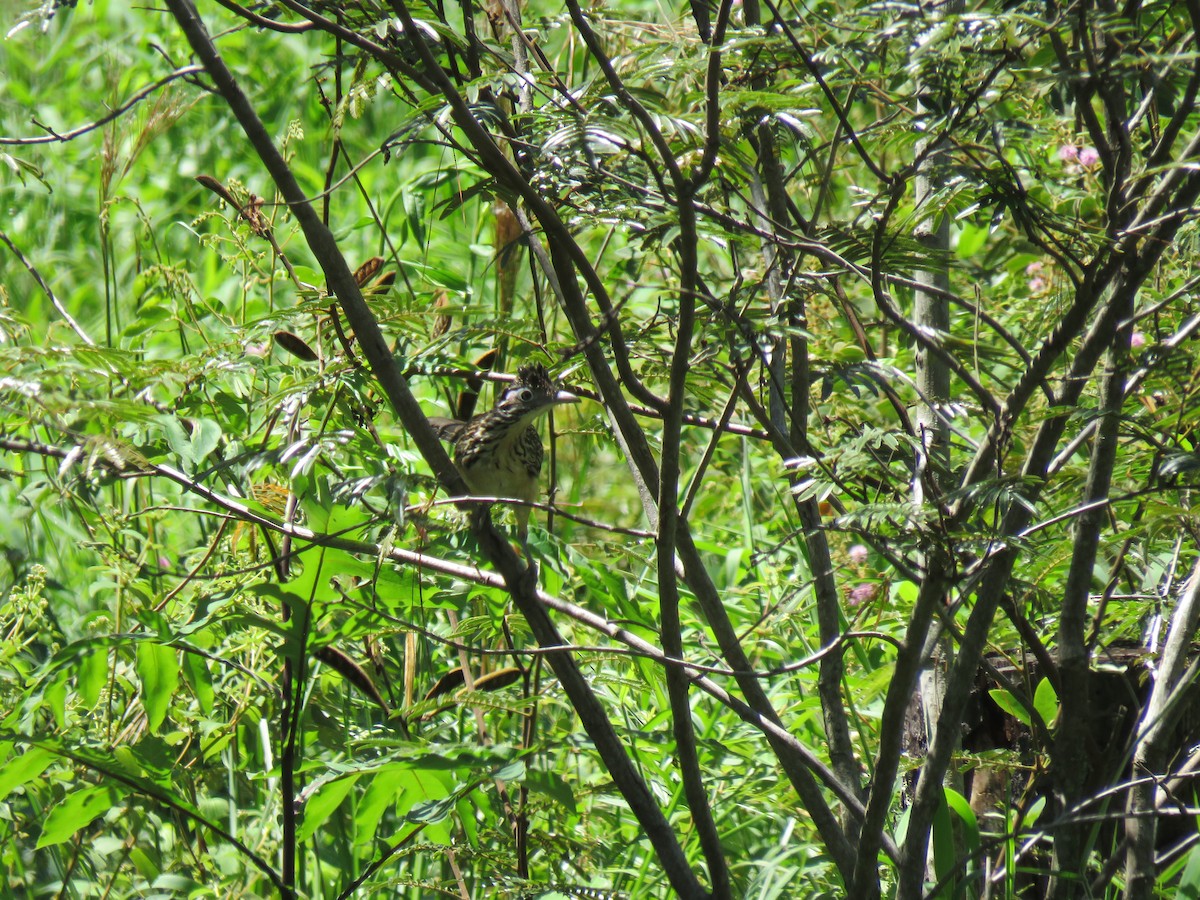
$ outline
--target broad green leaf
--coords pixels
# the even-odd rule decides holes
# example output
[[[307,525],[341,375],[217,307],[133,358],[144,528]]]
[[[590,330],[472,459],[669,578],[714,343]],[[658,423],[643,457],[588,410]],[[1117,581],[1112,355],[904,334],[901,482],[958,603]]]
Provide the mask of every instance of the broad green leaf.
[[[192,468],[192,447],[189,434],[183,423],[176,415],[163,414],[156,417],[156,421],[162,428],[167,439],[168,445],[171,449],[181,460],[186,470]]]
[[[453,811],[458,799],[457,794],[453,794],[448,797],[420,802],[413,805],[405,817],[409,822],[425,824],[434,824],[442,821]]]
[[[944,791],[947,804],[950,810],[955,814],[962,824],[966,848],[972,854],[980,848],[980,832],[977,818],[967,799],[961,794],[947,786]]]
[[[1059,705],[1056,692],[1049,678],[1043,678],[1036,688],[1033,700],[1034,707],[1047,727],[1053,726],[1057,718],[1059,710]]]
[[[958,862],[953,825],[945,795],[939,801],[933,817],[932,830],[932,843],[934,858],[934,869],[939,882],[943,882],[952,877]]]
[[[520,780],[524,777],[526,770],[524,761],[520,760],[514,760],[500,768],[491,775],[492,778],[503,781],[513,781]]]
[[[354,775],[330,780],[321,785],[303,806],[303,816],[297,832],[298,840],[304,841],[311,837],[341,803],[354,786],[360,776]]]
[[[1033,802],[1027,810],[1023,819],[1023,824],[1025,828],[1032,828],[1038,820],[1044,810],[1046,803],[1046,797],[1042,796]]]
[[[81,701],[85,707],[95,708],[108,676],[108,655],[106,647],[100,646],[85,652],[79,658],[77,668],[77,684]]]
[[[993,689],[988,692],[991,697],[1002,710],[1027,726],[1031,726],[1031,719],[1027,710],[1016,699],[1009,691],[1001,689]]]
[[[138,644],[136,659],[136,670],[142,685],[142,700],[147,716],[149,731],[156,732],[164,720],[172,698],[179,682],[179,666],[175,649],[168,646],[147,641]]]
[[[128,791],[117,784],[106,783],[68,792],[61,801],[50,810],[43,822],[41,834],[36,845],[37,849],[69,840],[81,829],[87,826],[97,817],[115,807]]]
[[[961,259],[967,259],[975,255],[983,246],[988,236],[988,228],[975,225],[969,222],[964,222],[955,247],[956,256]]]
[[[373,777],[364,794],[358,802],[355,809],[354,838],[356,844],[367,844],[373,839],[380,820],[384,812],[404,791],[404,782],[394,776],[395,771],[404,766],[391,766],[380,769]]]
[[[16,752],[0,768],[0,801],[14,789],[40,776],[53,760],[55,755],[48,750],[37,746],[29,747],[18,745]]]
[[[201,710],[207,716],[213,711],[214,695],[212,676],[208,666],[208,661],[198,653],[184,651],[183,656],[183,673],[196,698]]]
[[[220,424],[210,419],[202,418],[191,420],[192,430],[189,443],[191,460],[194,465],[199,466],[217,446],[222,435],[222,430]]]
[[[476,790],[470,794],[461,796],[456,808],[455,824],[461,828],[468,843],[473,846],[478,839],[478,823],[477,818],[478,810],[482,807],[486,807],[487,802],[482,791]]]
[[[54,717],[58,730],[66,729],[67,679],[63,676],[54,679],[44,687],[42,694],[43,699],[50,709]]]
[[[161,873],[158,867],[148,854],[141,848],[136,846],[130,849],[130,859],[142,877],[148,881],[152,881],[158,877]]]

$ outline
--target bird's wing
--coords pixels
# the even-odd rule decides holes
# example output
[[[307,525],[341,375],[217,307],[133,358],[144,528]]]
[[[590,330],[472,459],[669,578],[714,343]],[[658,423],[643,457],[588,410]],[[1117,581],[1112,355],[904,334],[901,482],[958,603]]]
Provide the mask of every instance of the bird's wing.
[[[439,417],[428,417],[428,420],[436,435],[442,440],[454,443],[467,423],[461,420],[451,418]]]

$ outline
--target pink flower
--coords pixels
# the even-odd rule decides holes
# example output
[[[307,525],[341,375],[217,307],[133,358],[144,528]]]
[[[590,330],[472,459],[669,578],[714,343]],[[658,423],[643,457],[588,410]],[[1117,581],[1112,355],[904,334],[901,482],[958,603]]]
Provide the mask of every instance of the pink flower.
[[[850,561],[856,565],[862,565],[867,562],[869,555],[869,549],[865,546],[860,544],[856,544],[849,549],[848,554]]]
[[[1028,278],[1028,288],[1031,293],[1040,293],[1046,286],[1046,282],[1042,274],[1044,270],[1044,265],[1042,261],[1035,260],[1026,266],[1025,273]]]
[[[1078,160],[1080,151],[1078,147],[1073,144],[1065,144],[1060,147],[1058,153],[1059,159],[1064,162],[1072,162]]]
[[[1139,331],[1135,331],[1131,336],[1131,347],[1135,349],[1143,347],[1146,343],[1145,335]]]
[[[1097,164],[1100,159],[1098,152],[1095,148],[1089,147],[1085,147],[1080,150],[1078,154],[1078,163],[1085,168],[1089,168]]]
[[[872,583],[861,583],[852,589],[849,594],[848,601],[850,606],[856,607],[862,604],[873,600],[877,594],[879,585]]]

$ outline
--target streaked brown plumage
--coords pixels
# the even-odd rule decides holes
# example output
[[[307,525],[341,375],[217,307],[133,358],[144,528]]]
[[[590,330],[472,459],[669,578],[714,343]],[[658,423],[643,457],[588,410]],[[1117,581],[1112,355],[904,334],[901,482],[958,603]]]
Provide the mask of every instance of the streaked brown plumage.
[[[533,421],[556,405],[577,402],[579,398],[559,388],[550,378],[544,364],[531,364],[519,368],[516,380],[502,392],[492,410],[473,417],[468,421],[431,417],[430,422],[438,436],[454,445],[454,461],[473,496],[514,499],[532,502],[539,497],[539,478],[544,455],[542,442]],[[527,506],[516,506],[515,511],[520,539],[524,544],[531,509]]]

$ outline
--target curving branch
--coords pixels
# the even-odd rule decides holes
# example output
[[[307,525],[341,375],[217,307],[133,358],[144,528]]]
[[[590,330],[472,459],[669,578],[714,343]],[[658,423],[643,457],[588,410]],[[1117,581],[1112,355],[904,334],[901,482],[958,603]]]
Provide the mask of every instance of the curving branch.
[[[155,93],[165,86],[181,78],[188,79],[204,72],[203,66],[193,65],[182,67],[134,93],[129,99],[115,108],[108,114],[94,121],[65,132],[55,132],[47,126],[41,126],[50,133],[35,137],[0,137],[0,146],[21,146],[56,143],[65,143],[87,134],[119,118],[143,100]]]

